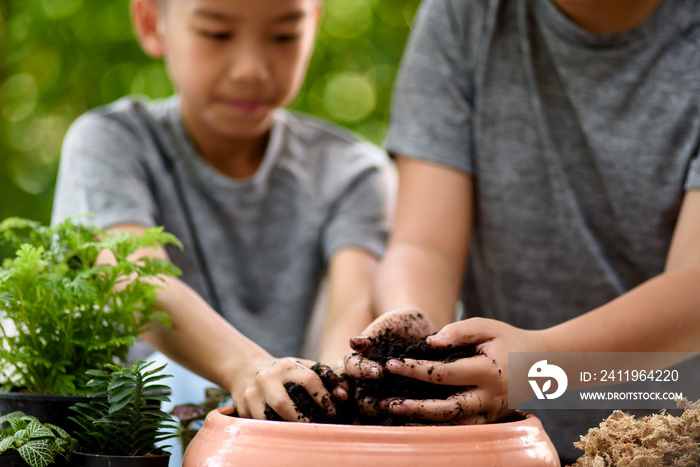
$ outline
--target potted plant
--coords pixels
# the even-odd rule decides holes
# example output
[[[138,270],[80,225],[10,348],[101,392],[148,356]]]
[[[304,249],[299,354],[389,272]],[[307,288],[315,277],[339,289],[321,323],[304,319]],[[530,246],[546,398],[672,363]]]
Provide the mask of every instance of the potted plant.
[[[16,411],[0,417],[0,465],[7,467],[20,467],[24,466],[37,467],[45,467],[60,459],[67,459],[71,452],[77,444],[76,440],[60,427],[47,423],[43,424],[37,419],[20,411]],[[8,425],[7,429],[2,427]]]
[[[127,258],[136,250],[170,243],[181,246],[177,239],[160,228],[151,228],[142,236],[124,233],[108,233],[91,225],[68,220],[53,226],[44,226],[34,221],[9,217],[0,223],[0,240],[10,244],[16,254],[4,260],[0,272],[0,414],[21,410],[40,419],[61,426],[77,396],[86,396],[87,369],[101,368],[106,364],[125,360],[129,348],[154,318],[167,325],[167,315],[154,309],[158,286],[157,276],[179,274],[178,268],[165,261],[153,259],[134,262]],[[110,250],[114,258],[107,264],[96,265],[97,256],[106,250]]]
[[[175,421],[161,409],[161,401],[169,402],[169,398],[162,392],[170,389],[167,385],[159,384],[161,380],[171,376],[161,373],[166,365],[153,369],[147,368],[154,363],[140,361],[129,367],[110,364],[103,369],[87,371],[92,378],[87,384],[95,391],[89,395],[89,401],[77,403],[71,409],[78,414],[69,418],[80,427],[73,433],[79,442],[79,448],[73,453],[72,464],[79,467],[124,466],[167,466],[170,454],[164,451],[160,443],[177,435]]]

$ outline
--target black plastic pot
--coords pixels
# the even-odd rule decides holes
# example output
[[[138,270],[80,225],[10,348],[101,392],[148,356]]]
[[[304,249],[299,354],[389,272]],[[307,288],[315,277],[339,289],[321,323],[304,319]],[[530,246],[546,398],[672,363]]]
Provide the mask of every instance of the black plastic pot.
[[[0,454],[0,466],[5,467],[27,467],[28,465],[20,455],[15,451],[14,450]],[[73,464],[68,462],[65,458],[60,455],[57,455],[54,461],[51,465],[53,467],[66,467]]]
[[[104,455],[88,454],[77,452],[73,452],[71,459],[71,466],[76,467],[167,467],[170,459],[170,453],[166,453],[147,456],[110,456]]]
[[[51,423],[71,433],[77,426],[67,418],[76,414],[68,408],[78,402],[89,402],[88,396],[64,395],[54,395],[34,394],[10,392],[11,393],[0,393],[0,415],[4,415],[16,411],[21,411],[28,415],[35,416],[41,423]]]
[[[26,463],[16,451],[6,452],[0,455],[0,466],[5,467],[27,467]]]
[[[0,467],[28,467],[28,465],[20,455],[16,451],[12,450],[12,451],[0,454]],[[64,467],[73,466],[72,462],[69,461],[61,455],[57,454],[55,458],[53,463],[50,464],[51,467]]]
[[[28,415],[36,417],[40,422],[53,424],[71,433],[78,428],[76,424],[68,419],[69,416],[76,416],[76,412],[68,409],[73,405],[79,402],[90,402],[89,396],[67,395],[56,395],[34,394],[15,392],[4,393],[0,392],[0,416],[16,411],[21,411]],[[171,389],[160,390],[154,391],[155,394],[166,395],[171,395]]]

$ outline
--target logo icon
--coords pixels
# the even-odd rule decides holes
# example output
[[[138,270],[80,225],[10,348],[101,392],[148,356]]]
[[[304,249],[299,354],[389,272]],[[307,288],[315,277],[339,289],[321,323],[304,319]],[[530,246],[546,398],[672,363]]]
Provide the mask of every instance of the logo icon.
[[[548,378],[540,389],[540,387],[536,379],[527,379],[538,399],[555,399],[561,396],[566,390],[568,383],[568,379],[566,374],[559,366],[547,363],[547,360],[542,360],[533,364],[528,373],[528,378]],[[552,378],[557,382],[557,390],[552,393],[546,392],[551,388]]]

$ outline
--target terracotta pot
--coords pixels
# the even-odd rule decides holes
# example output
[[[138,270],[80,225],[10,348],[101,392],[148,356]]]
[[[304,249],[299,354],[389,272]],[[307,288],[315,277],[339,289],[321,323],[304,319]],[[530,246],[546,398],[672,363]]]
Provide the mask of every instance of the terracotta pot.
[[[202,428],[190,444],[183,459],[183,467],[302,467],[326,466],[351,467],[377,465],[384,467],[400,467],[437,465],[441,466],[490,466],[547,467],[560,465],[557,453],[539,420],[531,414],[521,413],[515,421],[484,425],[450,426],[371,426],[281,422],[240,418],[232,415],[235,410],[233,405],[209,412]]]

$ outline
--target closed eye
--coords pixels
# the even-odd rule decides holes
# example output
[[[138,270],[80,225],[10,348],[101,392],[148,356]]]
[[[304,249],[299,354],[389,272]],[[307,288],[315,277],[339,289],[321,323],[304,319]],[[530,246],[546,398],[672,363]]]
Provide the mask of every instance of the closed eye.
[[[224,41],[229,39],[232,37],[231,33],[226,32],[206,31],[200,30],[199,34],[205,38],[217,41]]]
[[[281,43],[285,43],[292,42],[300,38],[300,34],[277,34],[279,35],[274,35],[273,38],[274,42]]]

